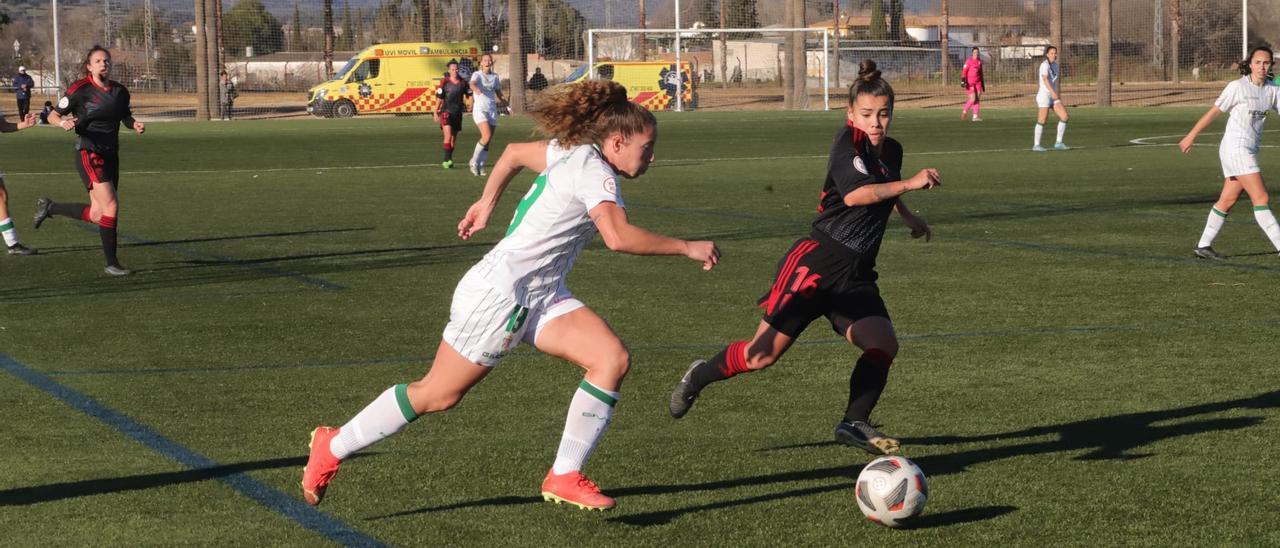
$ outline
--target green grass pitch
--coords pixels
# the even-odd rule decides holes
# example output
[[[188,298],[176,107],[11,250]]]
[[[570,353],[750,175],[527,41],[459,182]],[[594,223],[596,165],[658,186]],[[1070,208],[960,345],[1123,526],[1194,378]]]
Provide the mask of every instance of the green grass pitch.
[[[843,123],[840,112],[660,114],[658,160],[645,177],[621,185],[634,223],[661,233],[718,241],[725,259],[712,273],[684,258],[630,257],[589,245],[569,280],[574,293],[612,323],[635,360],[614,422],[586,470],[620,506],[605,514],[542,503],[537,488],[552,460],[579,369],[522,347],[450,413],[427,417],[345,465],[320,510],[360,534],[394,545],[1106,545],[1278,545],[1276,471],[1280,466],[1279,259],[1242,202],[1215,244],[1230,260],[1211,264],[1190,255],[1221,183],[1214,134],[1185,157],[1172,146],[1204,109],[1073,109],[1066,152],[1030,153],[1033,110],[988,110],[982,123],[959,122],[954,110],[899,110],[890,131],[906,148],[905,173],[936,166],[945,186],[904,197],[934,228],[933,242],[912,241],[895,218],[880,257],[881,286],[903,344],[875,418],[927,473],[932,493],[925,514],[912,530],[886,530],[862,518],[853,497],[853,479],[869,456],[831,443],[857,352],[817,322],[774,368],[712,386],[680,422],[666,416],[668,392],[691,360],[751,334],[760,317],[753,301],[769,286],[776,262],[813,216],[831,138]],[[246,481],[296,502],[309,429],[318,424],[339,425],[388,386],[421,377],[437,344],[455,282],[498,238],[532,175],[514,181],[490,228],[472,241],[458,241],[453,228],[482,185],[464,169],[441,170],[439,133],[425,118],[153,123],[144,136],[124,135],[120,258],[138,273],[120,280],[104,276],[96,231],[59,217],[32,231],[28,222],[37,196],[82,202],[85,194],[72,168],[73,136],[45,127],[0,137],[12,215],[36,258],[0,256],[0,353],[16,366],[0,371],[5,447],[0,456],[0,527],[4,545],[310,545],[326,541],[321,533],[235,487]],[[123,433],[100,413],[84,411],[18,377],[14,367],[32,371],[180,448],[209,460],[195,467]],[[528,121],[504,118],[494,148],[530,135]],[[461,168],[478,135],[469,122],[458,144]],[[1280,151],[1262,149],[1264,172],[1280,174]]]

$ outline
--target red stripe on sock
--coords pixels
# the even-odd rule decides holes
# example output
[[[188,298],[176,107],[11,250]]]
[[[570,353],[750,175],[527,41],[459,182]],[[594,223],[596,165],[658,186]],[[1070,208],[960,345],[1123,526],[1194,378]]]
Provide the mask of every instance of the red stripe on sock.
[[[87,205],[83,207],[81,215],[81,219],[86,222],[92,222],[91,217],[91,206]]]
[[[448,151],[452,151],[455,147],[451,144],[444,144],[443,146],[444,150]]]
[[[745,353],[747,341],[737,341],[729,345],[726,350],[725,357],[725,365],[721,371],[727,378],[739,374],[750,371],[747,366]]]
[[[113,229],[116,228],[117,222],[117,218],[110,216],[104,215],[100,217],[99,225],[103,228]]]

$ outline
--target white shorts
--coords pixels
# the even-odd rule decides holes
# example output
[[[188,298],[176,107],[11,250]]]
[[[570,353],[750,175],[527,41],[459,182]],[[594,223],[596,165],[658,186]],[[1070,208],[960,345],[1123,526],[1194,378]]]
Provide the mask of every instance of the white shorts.
[[[1255,173],[1261,173],[1257,158],[1257,152],[1235,147],[1228,148],[1220,146],[1219,153],[1224,178],[1228,178]]]
[[[488,123],[491,128],[497,128],[498,114],[496,108],[490,108],[474,109],[472,112],[473,119],[476,124],[484,123]]]
[[[1043,92],[1038,92],[1036,98],[1036,103],[1039,108],[1052,108],[1056,102],[1049,93]]]
[[[453,296],[449,321],[443,332],[443,340],[469,361],[487,367],[494,366],[522,341],[534,345],[542,328],[554,319],[584,306],[562,285],[548,305],[531,308],[520,305],[510,293],[494,287],[476,269],[472,268],[459,283]]]

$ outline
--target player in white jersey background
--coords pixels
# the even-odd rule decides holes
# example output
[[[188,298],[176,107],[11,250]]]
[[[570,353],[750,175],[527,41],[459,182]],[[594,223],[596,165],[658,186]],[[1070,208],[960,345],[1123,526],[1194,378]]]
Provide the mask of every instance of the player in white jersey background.
[[[1226,257],[1212,248],[1212,243],[1224,224],[1230,210],[1243,192],[1247,192],[1252,202],[1255,219],[1275,248],[1280,251],[1280,228],[1269,206],[1269,198],[1257,159],[1262,132],[1268,111],[1280,111],[1280,87],[1272,81],[1273,53],[1268,47],[1255,47],[1240,65],[1240,72],[1245,76],[1229,83],[1215,102],[1180,142],[1179,147],[1185,153],[1189,153],[1197,136],[1224,111],[1230,115],[1219,148],[1219,155],[1224,177],[1223,187],[1218,200],[1212,208],[1201,238],[1194,251],[1195,256],[1212,260],[1222,260]]]
[[[15,226],[9,215],[7,205],[8,197],[4,179],[4,172],[0,169],[0,232],[7,248],[7,253],[11,255],[36,255],[36,250],[26,247],[19,241]],[[14,122],[6,121],[3,111],[0,111],[0,133],[8,133],[22,130],[34,126],[38,120],[38,116],[32,112]]]
[[[470,75],[470,84],[473,94],[473,119],[481,134],[469,163],[472,174],[479,176],[484,175],[484,168],[487,157],[488,148],[498,124],[499,109],[505,108],[506,100],[502,92],[499,75],[493,71],[494,62],[491,53],[482,55],[479,62],[480,69]]]
[[[453,408],[521,340],[548,354],[579,365],[587,371],[572,395],[555,461],[540,488],[545,500],[570,503],[584,509],[609,509],[615,504],[581,471],[611,421],[623,378],[631,365],[628,351],[603,318],[569,294],[564,281],[582,247],[599,231],[609,250],[636,255],[684,255],[709,270],[717,264],[720,252],[711,241],[687,241],[655,234],[630,224],[619,191],[618,176],[630,179],[644,174],[653,159],[657,121],[649,111],[627,100],[626,88],[614,82],[588,81],[548,91],[530,113],[541,132],[555,142],[518,145],[500,158],[482,196],[459,225],[460,236],[467,238],[482,228],[518,165],[542,171],[517,207],[505,237],[462,278],[455,292],[449,321],[430,369],[420,381],[388,388],[340,428],[320,427],[313,431],[310,456],[302,478],[305,501],[318,505],[343,459],[399,431],[420,416]]]
[[[1056,141],[1054,146],[1055,150],[1066,150],[1070,148],[1063,141],[1069,117],[1060,94],[1060,79],[1061,73],[1058,61],[1058,49],[1054,46],[1048,46],[1045,51],[1045,59],[1038,68],[1037,80],[1040,85],[1036,97],[1038,112],[1037,122],[1034,133],[1033,151],[1042,152],[1046,150],[1041,144],[1043,130],[1048,118],[1048,113],[1051,108],[1058,118]]]

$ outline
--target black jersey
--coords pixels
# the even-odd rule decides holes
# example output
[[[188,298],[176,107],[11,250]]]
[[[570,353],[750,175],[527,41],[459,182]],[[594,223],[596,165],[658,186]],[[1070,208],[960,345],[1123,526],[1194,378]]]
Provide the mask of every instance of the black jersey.
[[[131,128],[135,121],[131,113],[129,92],[125,87],[117,82],[108,80],[106,87],[98,87],[91,78],[87,77],[72,84],[64,97],[60,99],[54,109],[61,116],[72,114],[76,119],[75,131],[79,137],[77,143],[77,149],[98,152],[111,152],[117,150],[119,129],[122,124]]]
[[[880,156],[873,150],[866,133],[848,124],[835,138],[830,154],[826,179],[818,208],[818,217],[814,220],[811,233],[813,238],[833,251],[839,252],[856,263],[856,277],[866,280],[875,280],[874,265],[890,214],[897,200],[887,200],[864,206],[847,206],[843,198],[861,186],[901,180],[902,146],[895,140],[887,137],[883,143]]]
[[[456,80],[446,77],[442,81],[436,92],[437,97],[440,102],[437,111],[461,114],[464,109],[464,97],[473,95],[468,83],[460,77]]]

